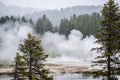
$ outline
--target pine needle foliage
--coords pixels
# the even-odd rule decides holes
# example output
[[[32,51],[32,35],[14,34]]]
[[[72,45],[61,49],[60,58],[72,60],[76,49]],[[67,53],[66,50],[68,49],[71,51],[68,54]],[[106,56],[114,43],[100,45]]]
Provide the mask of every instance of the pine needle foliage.
[[[96,71],[95,74],[95,76],[102,76],[107,77],[103,79],[106,80],[118,80],[116,76],[117,74],[120,70],[120,52],[119,54],[120,46],[120,13],[118,4],[115,3],[114,0],[110,0],[105,4],[104,5],[104,6],[101,12],[103,17],[103,20],[101,20],[100,25],[101,25],[99,30],[98,30],[96,35],[95,33],[95,36],[98,40],[95,42],[102,45],[103,46],[95,48],[92,50],[97,50],[97,52],[101,53],[101,55],[96,57],[96,59],[97,60],[93,61],[93,65],[96,66],[101,66],[101,69]]]
[[[49,73],[50,73],[48,69],[45,68],[44,60],[45,61],[47,60],[45,59],[49,56],[44,52],[44,50],[40,44],[42,42],[39,39],[34,36],[33,36],[29,33],[26,40],[25,38],[23,43],[19,45],[19,51],[22,55],[21,56],[18,52],[16,58],[16,65],[15,74],[16,72],[15,80],[27,80],[25,79],[32,80],[53,80],[52,76],[49,75]]]

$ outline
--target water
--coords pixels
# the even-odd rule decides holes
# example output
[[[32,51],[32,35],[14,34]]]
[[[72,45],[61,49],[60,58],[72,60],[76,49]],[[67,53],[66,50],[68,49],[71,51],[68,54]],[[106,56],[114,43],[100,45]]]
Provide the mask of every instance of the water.
[[[61,74],[57,75],[54,75],[54,80],[102,80],[100,78],[96,78],[96,79],[91,76],[84,76],[81,74]],[[5,75],[7,76],[0,76],[0,80],[9,80],[14,79],[12,77]],[[119,79],[117,80],[120,80],[120,76],[118,76]]]
[[[58,75],[54,76],[54,80],[101,80],[97,78],[95,79],[91,76],[82,76],[82,74],[60,74],[62,75]]]
[[[13,79],[13,78],[7,75],[2,75],[4,76],[0,76],[0,80],[9,80]]]
[[[58,75],[54,76],[54,80],[103,80],[100,78],[94,78],[91,76],[84,76],[81,74],[60,74],[62,75]],[[118,77],[118,80],[120,80],[120,75],[116,77]]]
[[[82,76],[82,74],[60,74],[58,75],[54,75],[54,80],[101,80],[99,79],[93,79],[92,76]],[[12,77],[8,76],[0,76],[0,80],[9,80],[14,79]]]

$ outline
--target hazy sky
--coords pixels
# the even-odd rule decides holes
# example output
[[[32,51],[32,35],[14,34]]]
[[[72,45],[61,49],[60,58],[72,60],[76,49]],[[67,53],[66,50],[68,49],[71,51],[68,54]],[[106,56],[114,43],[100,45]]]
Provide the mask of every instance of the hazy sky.
[[[30,7],[34,8],[49,9],[58,9],[62,8],[67,7],[78,5],[102,5],[109,0],[0,0],[2,2],[6,3],[8,5],[16,5],[22,7]],[[120,0],[115,0],[116,2],[120,4]]]

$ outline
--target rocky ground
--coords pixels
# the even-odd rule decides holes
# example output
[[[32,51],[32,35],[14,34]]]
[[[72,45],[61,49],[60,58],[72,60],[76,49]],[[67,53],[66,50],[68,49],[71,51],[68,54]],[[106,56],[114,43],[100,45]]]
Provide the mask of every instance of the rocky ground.
[[[14,69],[13,67],[7,67],[5,68],[0,68],[0,75],[8,75],[13,73]]]
[[[47,64],[47,66],[50,70],[51,72],[56,73],[80,73],[88,70],[89,68],[87,66],[79,64],[80,63],[71,63],[73,62],[69,63],[68,62],[66,63],[58,63],[54,64],[50,63],[52,64]]]
[[[90,68],[86,66],[79,63],[71,62],[66,62],[62,63],[64,62],[60,63],[61,62],[57,63],[46,63],[46,68],[49,68],[51,72],[56,74],[63,73],[81,73],[85,71],[88,71],[89,69]],[[14,68],[12,67],[8,67],[6,68],[0,68],[0,74],[11,74],[14,70]]]

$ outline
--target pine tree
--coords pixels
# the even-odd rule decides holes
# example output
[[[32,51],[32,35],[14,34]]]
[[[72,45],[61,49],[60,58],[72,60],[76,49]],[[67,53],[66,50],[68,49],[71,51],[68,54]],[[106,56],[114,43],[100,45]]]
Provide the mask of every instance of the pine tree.
[[[41,41],[39,40],[34,36],[32,36],[29,32],[28,37],[28,38],[24,40],[24,43],[19,45],[19,51],[23,54],[22,57],[23,60],[21,60],[25,62],[22,62],[26,64],[27,65],[22,65],[21,68],[22,68],[19,72],[23,71],[22,72],[21,74],[22,76],[20,77],[24,78],[28,78],[30,80],[52,80],[52,77],[47,74],[49,74],[49,70],[43,67],[45,67],[45,64],[43,63],[46,59],[48,56],[49,55],[45,54],[44,50],[40,44]],[[27,69],[28,70],[23,70],[23,69]]]
[[[102,16],[98,13],[94,13],[90,14],[87,14],[76,16],[74,13],[73,16],[70,17],[70,19],[66,19],[66,18],[61,19],[59,27],[59,33],[62,34],[66,35],[66,37],[69,35],[71,30],[75,29],[81,31],[84,37],[92,35],[95,33],[96,33],[96,31],[99,27],[99,20],[103,19],[102,18]]]
[[[33,27],[34,23],[30,17],[29,22]]]
[[[43,34],[48,31],[54,32],[53,31],[53,26],[51,22],[46,16],[47,15],[43,15],[41,19],[41,16],[37,21],[35,27],[36,34],[37,33]]]
[[[26,23],[27,21],[25,17],[23,16],[21,20],[22,22]]]
[[[28,75],[28,71],[27,68],[28,68],[26,63],[25,60],[24,56],[20,55],[17,51],[15,61],[15,69],[14,76],[14,80],[25,80]]]
[[[104,6],[101,12],[102,12],[103,17],[104,17],[102,21],[101,20],[101,24],[100,29],[99,29],[97,34],[95,35],[98,40],[96,42],[102,45],[102,46],[98,48],[94,48],[98,51],[96,52],[100,52],[101,54],[101,56],[97,56],[96,59],[96,61],[93,61],[94,65],[97,65],[102,67],[102,69],[97,71],[96,70],[96,74],[95,72],[96,76],[101,76],[99,75],[106,76],[106,80],[117,80],[116,76],[117,72],[119,72],[118,68],[119,69],[118,65],[120,65],[119,54],[118,52],[120,48],[120,45],[118,45],[120,41],[119,39],[120,35],[119,31],[120,29],[120,21],[119,23],[120,19],[120,15],[119,8],[118,4],[115,4],[114,0],[109,0]]]

